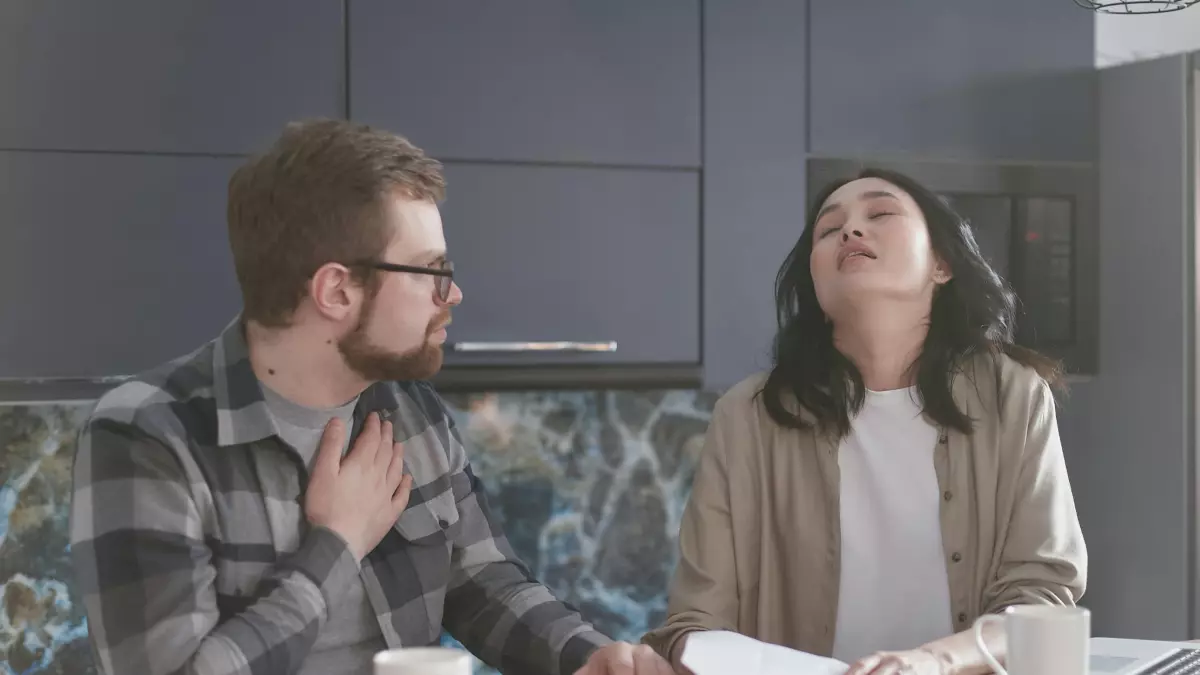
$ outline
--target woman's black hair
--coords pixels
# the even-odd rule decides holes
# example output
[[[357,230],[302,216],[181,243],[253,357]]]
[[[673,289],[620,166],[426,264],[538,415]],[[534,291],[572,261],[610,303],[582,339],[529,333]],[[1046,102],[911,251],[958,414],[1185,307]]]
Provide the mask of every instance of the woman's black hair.
[[[1053,385],[1061,379],[1060,363],[1014,343],[1016,304],[1015,293],[984,259],[968,223],[946,201],[908,176],[892,171],[872,168],[826,186],[812,201],[804,231],[780,268],[776,282],[777,332],[774,343],[774,365],[761,392],[768,415],[779,425],[802,429],[812,426],[794,407],[784,404],[791,397],[811,416],[820,430],[843,436],[849,432],[851,415],[862,407],[866,390],[859,370],[834,346],[832,323],[828,322],[816,296],[810,266],[815,220],[828,197],[844,184],[860,178],[877,178],[896,186],[911,196],[924,215],[934,253],[948,266],[953,278],[935,291],[926,339],[914,364],[915,382],[925,414],[936,424],[970,434],[974,424],[951,397],[954,377],[968,359],[980,354],[1006,355],[1031,368]]]

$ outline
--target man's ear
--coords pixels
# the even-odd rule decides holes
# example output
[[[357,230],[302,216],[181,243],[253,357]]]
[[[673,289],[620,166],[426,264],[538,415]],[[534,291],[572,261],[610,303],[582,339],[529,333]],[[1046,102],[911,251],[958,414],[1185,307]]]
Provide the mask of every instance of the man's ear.
[[[322,316],[334,321],[345,320],[354,310],[354,306],[360,301],[363,290],[360,284],[356,283],[349,269],[345,266],[338,263],[330,262],[321,266],[309,281],[307,290],[314,307]]]

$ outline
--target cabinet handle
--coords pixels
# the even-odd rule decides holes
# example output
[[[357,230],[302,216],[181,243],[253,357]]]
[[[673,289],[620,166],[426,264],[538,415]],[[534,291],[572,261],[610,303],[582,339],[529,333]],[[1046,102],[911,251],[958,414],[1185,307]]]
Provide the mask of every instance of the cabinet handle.
[[[452,343],[452,349],[456,352],[582,352],[592,353],[617,351],[617,341],[587,342],[561,341],[538,341],[494,342],[469,341]]]
[[[0,377],[0,385],[118,385],[135,378],[135,375],[111,375],[107,376],[68,376],[30,377]]]

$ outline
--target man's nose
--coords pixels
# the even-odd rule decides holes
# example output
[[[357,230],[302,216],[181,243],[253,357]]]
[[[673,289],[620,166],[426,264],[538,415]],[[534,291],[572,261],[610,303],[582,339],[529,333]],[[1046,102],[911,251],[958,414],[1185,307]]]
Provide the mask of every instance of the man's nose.
[[[446,303],[451,306],[455,306],[461,303],[463,298],[463,293],[456,281],[452,281],[450,291]]]

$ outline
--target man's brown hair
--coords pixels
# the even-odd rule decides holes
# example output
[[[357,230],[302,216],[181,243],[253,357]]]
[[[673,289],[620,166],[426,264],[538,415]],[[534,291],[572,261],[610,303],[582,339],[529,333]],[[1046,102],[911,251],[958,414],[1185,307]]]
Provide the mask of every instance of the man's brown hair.
[[[376,258],[390,242],[391,234],[383,219],[383,195],[397,191],[409,198],[437,202],[444,198],[445,184],[441,164],[399,135],[343,120],[319,119],[288,124],[273,145],[262,154],[248,160],[231,177],[228,190],[227,223],[235,270],[243,295],[243,317],[270,327],[287,327],[306,290],[307,283],[321,265],[334,261],[348,264]],[[364,281],[370,270],[354,269],[360,281]]]

